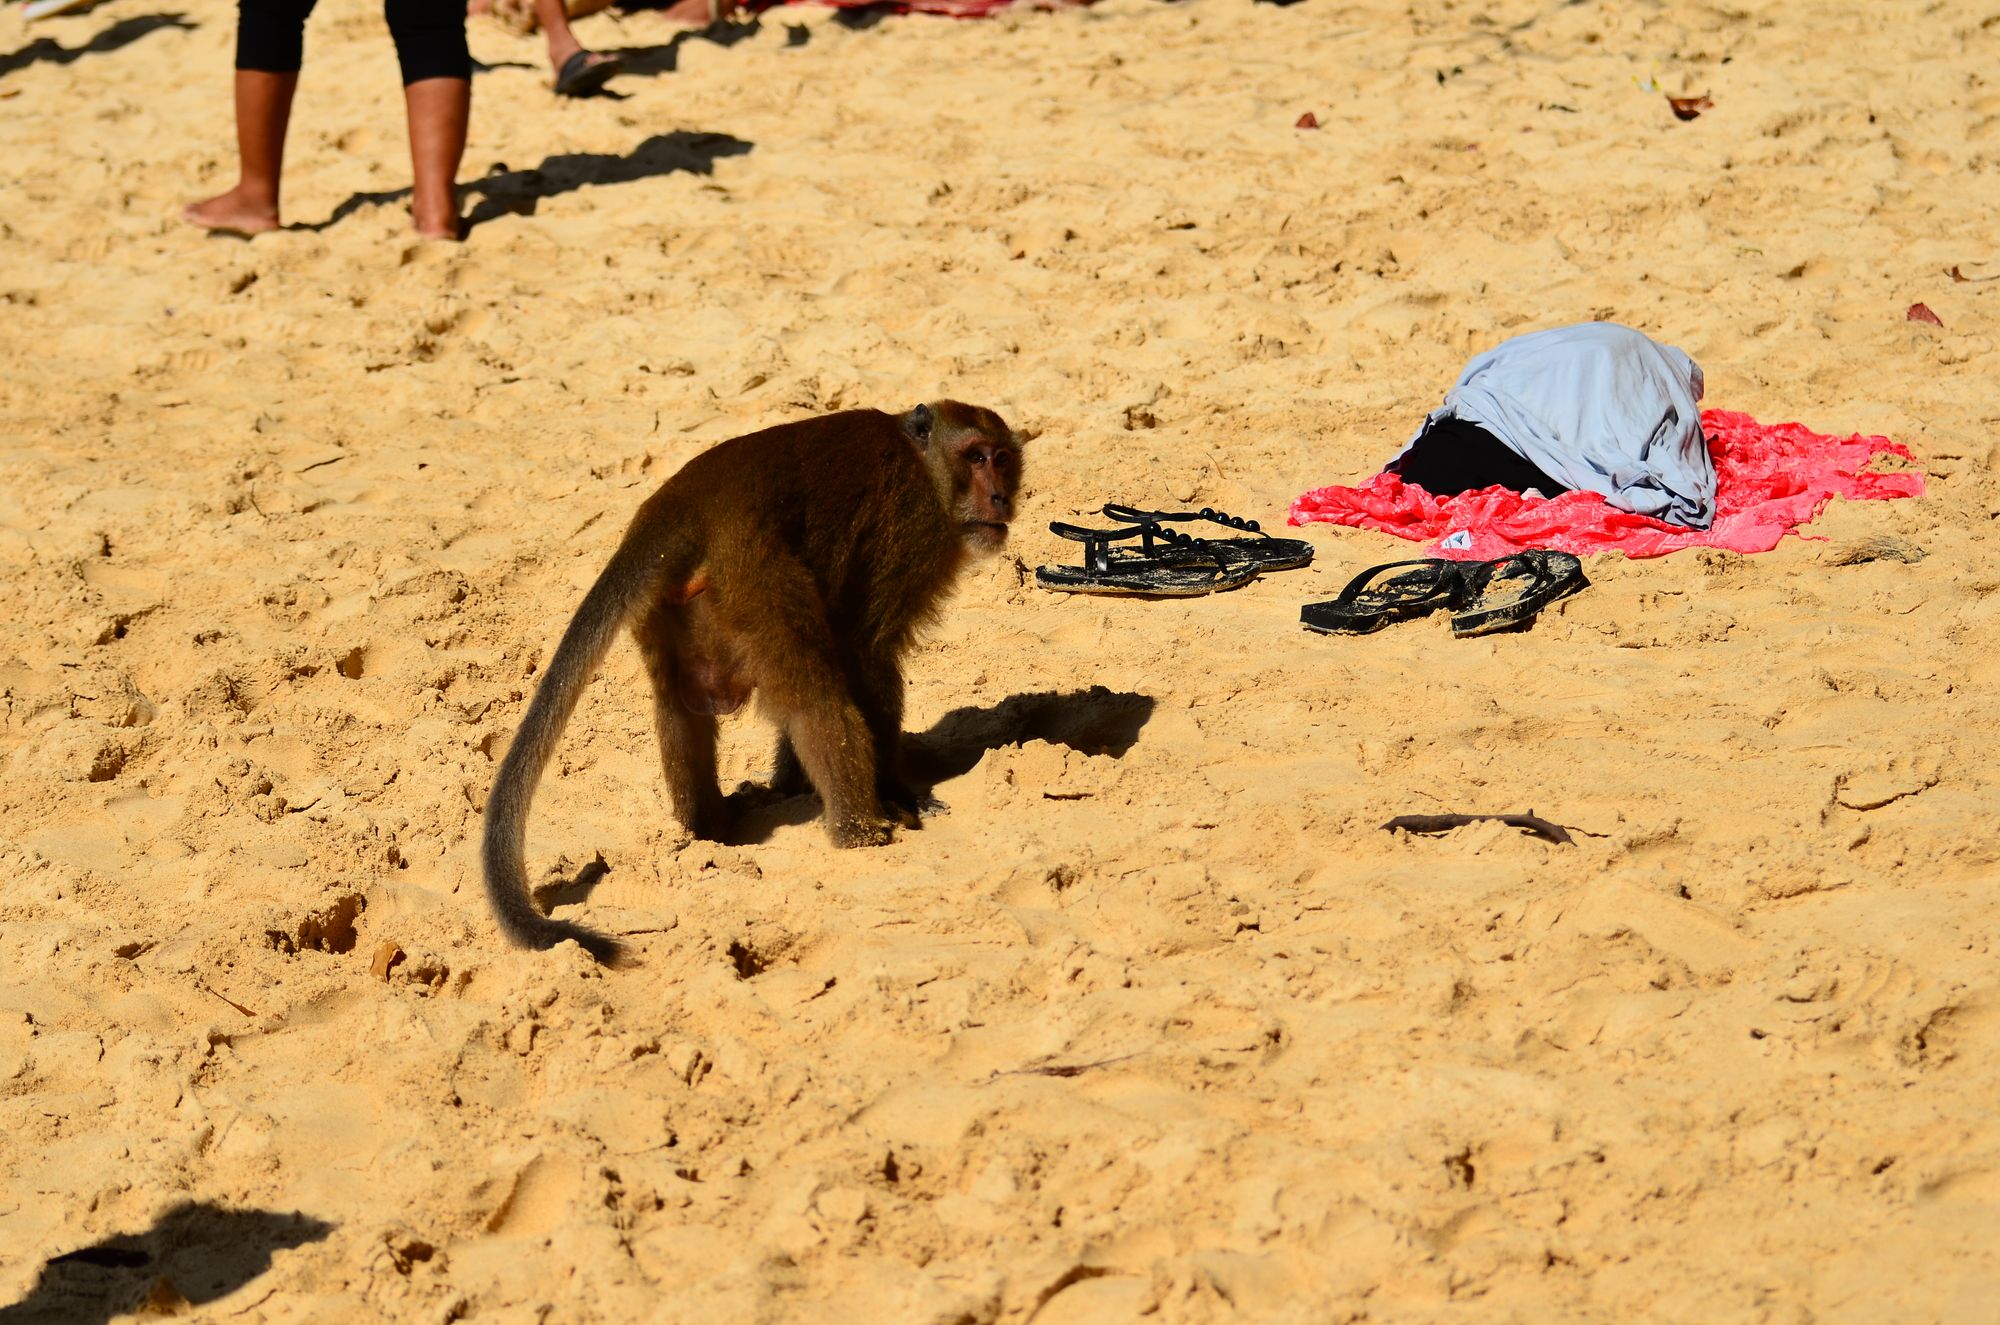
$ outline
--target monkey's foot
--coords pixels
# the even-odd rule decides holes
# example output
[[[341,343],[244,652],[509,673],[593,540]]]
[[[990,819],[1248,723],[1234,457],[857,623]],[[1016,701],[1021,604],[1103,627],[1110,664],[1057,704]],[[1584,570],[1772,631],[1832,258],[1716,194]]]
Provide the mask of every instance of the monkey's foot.
[[[236,188],[217,196],[188,204],[182,210],[182,218],[190,223],[213,232],[246,237],[280,228],[280,220],[276,203],[248,196],[240,183]]]
[[[923,818],[948,813],[949,807],[930,793],[921,793],[904,785],[885,785],[878,793],[885,815],[892,821],[907,829],[919,829]]]
[[[697,840],[726,844],[731,841],[731,832],[737,816],[723,803],[700,812],[682,816],[682,821],[693,838]]]
[[[885,845],[893,841],[893,830],[889,823],[878,820],[850,820],[837,822],[828,820],[827,831],[834,846],[841,849]]]
[[[767,807],[801,795],[811,794],[812,789],[809,784],[788,788],[743,779],[725,798],[727,805],[736,813]]]

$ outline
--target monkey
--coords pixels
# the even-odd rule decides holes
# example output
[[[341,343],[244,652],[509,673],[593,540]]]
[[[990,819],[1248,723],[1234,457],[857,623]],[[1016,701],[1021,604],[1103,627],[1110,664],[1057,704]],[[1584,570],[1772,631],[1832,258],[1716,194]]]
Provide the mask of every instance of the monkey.
[[[696,837],[720,841],[729,826],[715,760],[718,721],[755,696],[780,729],[772,786],[783,792],[818,790],[831,844],[845,849],[888,842],[894,825],[918,827],[919,797],[904,780],[900,757],[904,695],[901,661],[968,561],[1003,549],[1022,473],[1021,443],[997,413],[942,399],[899,415],[860,409],[784,424],[719,443],[691,459],[644,502],[566,628],[504,758],[486,806],[481,863],[489,902],[503,935],[519,946],[545,949],[570,939],[606,965],[620,960],[623,945],[586,927],[546,916],[532,902],[524,860],[527,817],[538,782],[585,687],[622,628],[632,629],[649,679],[663,772],[675,817]]]

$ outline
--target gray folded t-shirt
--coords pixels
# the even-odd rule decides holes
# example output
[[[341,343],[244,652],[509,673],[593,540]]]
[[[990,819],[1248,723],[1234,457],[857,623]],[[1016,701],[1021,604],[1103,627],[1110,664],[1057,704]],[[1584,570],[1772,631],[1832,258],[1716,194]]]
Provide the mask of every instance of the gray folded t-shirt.
[[[1615,507],[1691,528],[1708,529],[1715,516],[1716,478],[1701,427],[1698,403],[1705,391],[1702,370],[1687,354],[1622,325],[1598,322],[1541,331],[1511,339],[1471,360],[1443,402],[1425,421],[1454,417],[1479,425],[1552,478],[1570,488],[1597,492]]]

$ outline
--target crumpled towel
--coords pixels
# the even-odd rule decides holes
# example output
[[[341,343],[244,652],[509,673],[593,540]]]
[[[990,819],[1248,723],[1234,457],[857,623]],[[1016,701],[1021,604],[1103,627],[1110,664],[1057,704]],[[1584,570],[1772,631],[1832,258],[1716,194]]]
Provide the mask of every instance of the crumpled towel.
[[[1843,439],[1817,434],[1797,423],[1763,424],[1743,413],[1706,409],[1701,415],[1717,475],[1717,515],[1709,530],[1693,530],[1612,508],[1596,493],[1569,491],[1553,498],[1532,497],[1497,487],[1440,499],[1389,474],[1378,474],[1356,487],[1330,486],[1303,493],[1292,505],[1289,524],[1324,522],[1379,530],[1414,541],[1433,540],[1429,554],[1445,558],[1489,560],[1529,548],[1550,548],[1580,554],[1617,550],[1633,558],[1661,556],[1687,547],[1718,547],[1745,553],[1769,551],[1788,533],[1813,520],[1832,497],[1866,500],[1921,496],[1925,488],[1922,472],[1869,473],[1866,466],[1877,454],[1912,459],[1909,449],[1884,437],[1853,435]]]

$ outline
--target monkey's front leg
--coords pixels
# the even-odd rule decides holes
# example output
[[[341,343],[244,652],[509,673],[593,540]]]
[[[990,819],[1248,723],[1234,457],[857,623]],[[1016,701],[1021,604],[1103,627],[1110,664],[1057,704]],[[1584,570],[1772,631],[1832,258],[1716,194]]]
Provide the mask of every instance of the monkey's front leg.
[[[795,707],[787,718],[787,734],[806,773],[823,798],[826,832],[837,847],[848,847],[883,844],[890,840],[890,826],[884,819],[875,784],[872,742],[859,710],[836,688],[825,691],[814,705]]]
[[[813,789],[788,735],[782,731],[778,739],[768,786],[772,792],[782,796],[801,795]]]
[[[877,796],[887,817],[912,830],[921,826],[921,811],[940,808],[939,802],[916,791],[906,780],[902,762],[904,699],[904,681],[894,657],[861,660],[853,669],[856,699],[868,725],[874,749]]]
[[[880,845],[890,840],[890,827],[884,820],[876,791],[874,749],[869,729],[830,650],[813,641],[772,631],[765,640],[769,680],[762,688],[766,705],[777,718],[804,772],[823,800],[825,828],[836,847]]]

